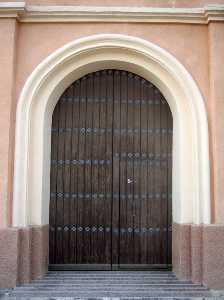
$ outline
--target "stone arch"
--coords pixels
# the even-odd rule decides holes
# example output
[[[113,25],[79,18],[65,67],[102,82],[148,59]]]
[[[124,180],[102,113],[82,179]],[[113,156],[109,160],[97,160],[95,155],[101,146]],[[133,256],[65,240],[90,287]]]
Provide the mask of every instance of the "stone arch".
[[[51,54],[35,69],[27,80],[21,94],[17,108],[16,125],[16,142],[13,211],[13,226],[40,225],[48,224],[49,213],[50,173],[50,154],[51,122],[53,110],[61,94],[72,82],[88,73],[105,68],[120,68],[137,74],[150,81],[158,87],[165,97],[170,106],[173,116],[173,222],[179,223],[210,224],[210,192],[208,134],[207,116],[203,99],[198,87],[186,69],[168,52],[149,42],[139,38],[124,35],[110,34],[100,34],[78,39],[68,44]]]

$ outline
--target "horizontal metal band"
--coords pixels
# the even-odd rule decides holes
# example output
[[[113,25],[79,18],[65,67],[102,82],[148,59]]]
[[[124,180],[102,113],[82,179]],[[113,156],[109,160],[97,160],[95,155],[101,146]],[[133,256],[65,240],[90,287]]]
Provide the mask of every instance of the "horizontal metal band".
[[[113,161],[111,160],[91,160],[87,159],[89,160],[51,160],[51,165],[59,166],[62,165],[69,165],[73,166],[78,165],[103,165],[111,165]],[[146,162],[149,167],[168,167],[168,163],[167,159],[158,160],[154,159],[155,160],[148,158],[143,158],[127,157],[127,164],[141,164],[145,163],[146,165]],[[117,156],[118,157],[114,157],[114,161],[115,163],[116,159],[121,159],[121,157]]]
[[[105,226],[83,226],[72,224],[73,225],[55,226],[50,225],[50,231],[63,231],[68,232],[66,231],[80,232],[103,233],[103,232],[108,233],[112,232],[117,234],[118,233],[123,234],[127,233],[129,234],[134,233],[138,234],[147,233],[158,233],[163,232],[172,231],[172,227],[162,227],[164,228],[156,227],[146,227],[138,228],[134,227],[122,228],[112,228],[109,226],[103,227]]]
[[[63,103],[63,102],[76,103],[113,103],[117,104],[134,105],[153,105],[166,104],[168,103],[164,100],[152,100],[134,99],[123,99],[125,100],[120,99],[116,99],[114,100],[110,98],[85,98],[79,97],[81,98],[73,97],[63,97],[63,95],[60,101]],[[155,94],[159,94],[159,91],[155,90]]]
[[[60,192],[51,192],[50,194],[51,198],[57,197],[58,198],[71,198],[90,199],[112,199],[110,198],[117,199],[163,199],[172,198],[172,193],[158,193],[138,194],[129,194],[109,193],[78,193]]]
[[[172,134],[173,132],[174,131],[170,128],[157,128],[151,129],[153,128],[147,129],[141,129],[136,128],[132,129],[124,128],[79,128],[73,128],[69,127],[65,128],[59,127],[61,128],[53,128],[50,130],[54,133],[66,133],[93,134],[105,134],[109,133],[109,134],[113,133],[115,135],[131,135],[140,134],[161,135]]]
[[[115,158],[120,158],[137,159],[147,159],[150,161],[158,161],[165,160],[168,158],[172,157],[172,153],[155,153],[133,152],[135,153],[129,152],[120,152],[122,153],[115,152],[113,156]]]

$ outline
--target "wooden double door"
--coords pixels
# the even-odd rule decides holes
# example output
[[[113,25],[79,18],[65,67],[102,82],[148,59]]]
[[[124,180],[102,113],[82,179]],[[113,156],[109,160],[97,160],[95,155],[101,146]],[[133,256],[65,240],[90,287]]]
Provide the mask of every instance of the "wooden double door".
[[[88,75],[74,82],[61,96],[54,110],[52,122],[51,166],[50,215],[49,237],[50,241],[50,267],[58,269],[88,269],[165,268],[171,265],[172,210],[172,116],[168,105],[162,94],[154,85],[142,78],[132,73],[119,70],[102,70]]]

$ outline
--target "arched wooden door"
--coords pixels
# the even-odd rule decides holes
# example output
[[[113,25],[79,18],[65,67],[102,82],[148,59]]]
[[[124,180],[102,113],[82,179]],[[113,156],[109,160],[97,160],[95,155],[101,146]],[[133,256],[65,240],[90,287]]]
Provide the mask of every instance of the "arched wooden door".
[[[172,179],[172,116],[168,105],[162,94],[154,85],[133,73],[117,70],[104,70],[89,74],[76,81],[63,93],[54,110],[52,124],[51,169],[50,218],[50,268],[81,269],[99,269],[150,268],[167,267],[171,265]]]

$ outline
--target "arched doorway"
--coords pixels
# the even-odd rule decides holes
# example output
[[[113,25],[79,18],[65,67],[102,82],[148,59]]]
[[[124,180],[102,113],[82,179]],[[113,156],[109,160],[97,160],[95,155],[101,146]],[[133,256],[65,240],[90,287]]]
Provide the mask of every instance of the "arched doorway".
[[[172,130],[173,124],[171,111],[167,102],[157,87],[148,81],[137,75],[126,71],[110,69],[91,73],[72,83],[61,96],[53,112],[51,138],[50,231],[50,267],[58,269],[118,269],[167,268],[171,265],[172,215]]]

